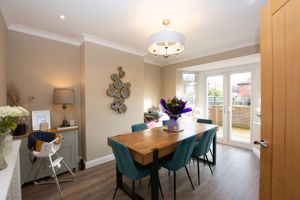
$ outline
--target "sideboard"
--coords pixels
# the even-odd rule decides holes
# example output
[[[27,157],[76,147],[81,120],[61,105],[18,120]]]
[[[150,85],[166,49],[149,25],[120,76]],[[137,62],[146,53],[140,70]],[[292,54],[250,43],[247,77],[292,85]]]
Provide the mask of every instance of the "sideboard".
[[[15,140],[17,141],[13,141],[13,150],[11,154],[5,157],[5,159],[7,163],[7,168],[1,171],[0,172],[0,200],[22,200],[21,193],[20,175],[20,171],[19,154],[20,140]]]
[[[58,152],[60,156],[62,156],[64,160],[69,167],[74,170],[78,170],[78,128],[74,129],[62,130],[51,129],[47,132],[52,132],[60,134],[64,137],[62,144]],[[32,132],[29,132],[24,135],[14,137],[14,139],[21,139],[20,153],[20,157],[21,179],[21,183],[23,184],[28,182],[33,181],[35,175],[38,170],[33,168],[33,157],[31,151],[27,148],[28,140],[28,135]],[[49,167],[49,161],[40,166],[40,170],[38,174],[37,179],[47,177],[52,175],[52,171]],[[59,174],[67,171],[63,165],[56,173]]]

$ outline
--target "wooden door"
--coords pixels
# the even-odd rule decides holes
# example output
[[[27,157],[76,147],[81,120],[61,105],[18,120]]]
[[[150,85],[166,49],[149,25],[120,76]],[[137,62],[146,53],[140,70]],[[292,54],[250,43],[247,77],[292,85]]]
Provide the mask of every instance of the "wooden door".
[[[269,148],[261,148],[261,166],[260,189],[260,200],[300,200],[300,0],[289,0],[279,9],[274,14],[269,3],[263,10],[261,18],[261,43],[262,65],[262,139],[268,140]]]
[[[273,84],[272,79],[273,81],[272,52],[272,26],[271,9],[270,4],[265,5],[261,12],[261,22],[260,34],[261,40],[260,44],[261,58],[261,113],[262,111],[261,120],[261,138],[265,140],[269,143],[269,147],[265,148],[261,147],[260,171],[263,175],[260,176],[260,200],[271,200],[271,181],[272,176],[271,172],[272,162],[272,115],[272,107],[273,100],[272,92]]]

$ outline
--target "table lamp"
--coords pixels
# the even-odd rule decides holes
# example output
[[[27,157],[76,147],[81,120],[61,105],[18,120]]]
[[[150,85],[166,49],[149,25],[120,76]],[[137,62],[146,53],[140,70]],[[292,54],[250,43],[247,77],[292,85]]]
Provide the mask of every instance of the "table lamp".
[[[61,104],[64,111],[64,118],[61,127],[66,127],[70,126],[67,120],[66,119],[66,114],[65,109],[66,111],[67,105],[68,105],[74,104],[75,98],[74,93],[74,89],[60,88],[56,88],[54,89],[53,102],[55,104]]]

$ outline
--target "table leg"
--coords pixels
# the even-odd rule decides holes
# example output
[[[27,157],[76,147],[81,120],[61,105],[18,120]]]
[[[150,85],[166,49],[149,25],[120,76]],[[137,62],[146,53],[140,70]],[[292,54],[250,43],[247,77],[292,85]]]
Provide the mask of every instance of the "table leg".
[[[134,188],[131,188],[125,184],[124,185],[122,176],[121,172],[118,169],[117,164],[116,167],[116,175],[117,187],[127,194],[131,199],[140,200],[145,200],[132,189]],[[115,197],[115,194],[114,195]]]
[[[217,146],[217,136],[216,133],[213,139],[213,153],[212,160],[213,158],[212,163],[212,165],[216,165],[216,156],[217,148],[216,150]]]
[[[159,171],[158,162],[158,149],[153,149],[153,159],[151,175],[151,199],[154,200],[159,200],[159,178],[158,169]]]

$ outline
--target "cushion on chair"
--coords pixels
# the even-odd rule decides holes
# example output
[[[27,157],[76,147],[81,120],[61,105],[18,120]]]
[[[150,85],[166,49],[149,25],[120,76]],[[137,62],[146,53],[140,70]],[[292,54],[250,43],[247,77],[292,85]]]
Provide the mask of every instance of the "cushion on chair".
[[[36,131],[38,132],[32,132],[28,137],[28,149],[33,150],[37,150],[41,148],[43,142],[50,142],[54,140],[54,139],[58,137],[60,138],[59,141],[61,141],[62,137],[63,136],[50,132]],[[39,141],[38,144],[37,143],[36,145],[37,141]]]

